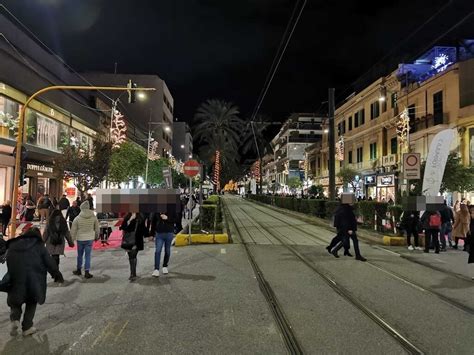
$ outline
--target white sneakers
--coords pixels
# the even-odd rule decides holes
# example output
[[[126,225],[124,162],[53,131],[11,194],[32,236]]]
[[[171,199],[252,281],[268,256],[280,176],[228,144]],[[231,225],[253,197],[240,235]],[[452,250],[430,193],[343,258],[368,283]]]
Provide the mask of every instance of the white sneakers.
[[[37,331],[38,330],[34,327],[32,327],[27,330],[23,332],[23,336],[27,336],[35,334]]]
[[[411,245],[409,245],[408,248],[408,250],[413,251],[414,249],[415,248]]]
[[[415,247],[416,250],[422,251],[424,249],[420,247]]]
[[[155,269],[152,274],[153,277],[159,277],[160,275],[160,274],[159,270]],[[163,267],[162,270],[163,274],[165,275],[169,273],[168,269],[166,268],[168,267]]]

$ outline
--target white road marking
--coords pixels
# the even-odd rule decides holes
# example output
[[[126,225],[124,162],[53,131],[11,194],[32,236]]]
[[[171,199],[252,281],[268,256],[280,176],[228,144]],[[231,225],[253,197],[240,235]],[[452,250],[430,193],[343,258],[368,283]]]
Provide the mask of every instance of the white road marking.
[[[70,350],[72,350],[79,342],[82,339],[86,336],[92,333],[92,326],[89,326],[81,335],[78,341],[74,342],[69,349]]]
[[[221,248],[221,254],[226,254],[226,249],[225,248]]]
[[[435,260],[442,263],[446,263],[446,262],[440,259],[436,258],[433,259]]]
[[[402,255],[400,254],[387,249],[380,247],[376,246],[372,246],[373,248],[384,251],[388,253],[393,254],[399,257]]]

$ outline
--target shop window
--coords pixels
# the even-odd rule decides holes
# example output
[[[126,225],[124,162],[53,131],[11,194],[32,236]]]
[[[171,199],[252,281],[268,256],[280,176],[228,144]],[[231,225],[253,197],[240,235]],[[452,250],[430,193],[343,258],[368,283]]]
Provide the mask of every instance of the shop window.
[[[391,154],[397,154],[398,148],[398,146],[397,137],[395,137],[391,139]]]
[[[21,106],[20,104],[3,96],[0,96],[0,137],[12,139],[16,139],[15,135],[17,128],[19,113]]]

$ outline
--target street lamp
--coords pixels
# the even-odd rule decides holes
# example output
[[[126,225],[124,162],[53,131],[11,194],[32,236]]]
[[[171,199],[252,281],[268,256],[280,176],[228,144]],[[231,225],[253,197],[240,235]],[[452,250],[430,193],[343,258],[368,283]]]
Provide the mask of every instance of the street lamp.
[[[139,100],[143,101],[144,100],[145,100],[147,96],[146,95],[144,92],[138,92],[137,96]]]
[[[183,145],[179,146],[183,149],[186,147]]]

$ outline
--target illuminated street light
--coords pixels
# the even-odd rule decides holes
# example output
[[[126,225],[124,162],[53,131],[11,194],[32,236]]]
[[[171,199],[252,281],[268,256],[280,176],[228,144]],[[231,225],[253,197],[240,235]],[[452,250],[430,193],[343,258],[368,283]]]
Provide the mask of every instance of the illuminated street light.
[[[329,133],[329,129],[325,128],[327,129],[323,129],[325,130],[323,131],[325,134]]]
[[[138,91],[137,96],[139,100],[145,100],[146,98],[146,94],[143,92],[139,92]]]
[[[168,126],[167,126],[164,128],[166,132],[170,132],[171,130],[172,129]]]
[[[384,102],[386,100],[385,96],[380,96],[379,99],[380,102]]]
[[[186,147],[183,145],[181,145],[181,148],[184,149]]]

